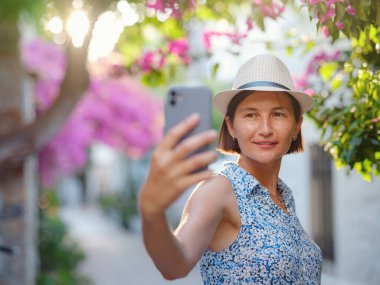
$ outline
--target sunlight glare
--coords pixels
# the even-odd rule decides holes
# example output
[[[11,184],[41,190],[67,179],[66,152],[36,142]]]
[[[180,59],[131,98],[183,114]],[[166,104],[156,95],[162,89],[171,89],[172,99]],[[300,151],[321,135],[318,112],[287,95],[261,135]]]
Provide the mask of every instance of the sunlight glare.
[[[135,24],[139,19],[139,15],[137,13],[127,1],[123,0],[122,0],[117,3],[117,8],[118,10],[121,14],[121,19],[124,25],[127,26],[131,26]]]
[[[83,45],[84,39],[88,31],[89,27],[89,21],[86,14],[83,10],[77,10],[73,11],[69,18],[67,22],[67,27],[66,27],[69,34],[72,38],[73,45],[76,47],[80,47]]]
[[[89,48],[89,60],[93,62],[97,60],[98,58],[107,56],[109,54],[113,51],[114,47],[118,40],[124,28],[124,26],[120,19],[116,17],[115,13],[109,11],[102,14],[98,19],[96,23],[93,31],[92,38]]]
[[[159,21],[163,22],[170,18],[171,15],[173,11],[171,8],[167,8],[166,7],[165,12],[158,11],[156,12],[157,18]]]
[[[49,20],[47,27],[50,31],[55,34],[60,34],[63,30],[63,23],[60,17],[56,16]]]

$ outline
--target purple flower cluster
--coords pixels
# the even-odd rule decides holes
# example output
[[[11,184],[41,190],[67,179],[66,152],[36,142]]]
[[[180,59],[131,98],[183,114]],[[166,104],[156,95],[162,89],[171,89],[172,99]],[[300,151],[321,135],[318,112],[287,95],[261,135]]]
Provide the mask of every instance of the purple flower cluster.
[[[39,164],[41,184],[45,187],[53,185],[60,178],[75,173],[84,167],[88,161],[87,153],[90,146],[95,142],[100,142],[122,151],[132,158],[139,158],[161,139],[163,122],[161,101],[156,98],[136,80],[129,77],[124,73],[120,72],[115,76],[114,64],[105,64],[100,61],[100,68],[93,70],[98,72],[90,72],[90,85],[80,102],[60,130],[43,148],[39,153]],[[23,43],[22,56],[26,69],[35,79],[35,92],[38,114],[46,110],[58,95],[60,86],[64,76],[66,65],[66,60],[63,50],[53,44],[38,40]],[[111,70],[98,71],[102,68]]]

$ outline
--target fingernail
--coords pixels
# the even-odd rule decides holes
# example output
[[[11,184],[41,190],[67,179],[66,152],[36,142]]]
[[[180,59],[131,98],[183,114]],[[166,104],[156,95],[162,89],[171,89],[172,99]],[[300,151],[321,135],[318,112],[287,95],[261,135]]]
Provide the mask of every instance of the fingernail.
[[[213,129],[208,131],[207,130],[207,134],[212,137],[216,137],[217,136],[217,132]]]
[[[189,120],[193,120],[201,118],[199,117],[201,116],[197,113],[192,113],[188,118]]]

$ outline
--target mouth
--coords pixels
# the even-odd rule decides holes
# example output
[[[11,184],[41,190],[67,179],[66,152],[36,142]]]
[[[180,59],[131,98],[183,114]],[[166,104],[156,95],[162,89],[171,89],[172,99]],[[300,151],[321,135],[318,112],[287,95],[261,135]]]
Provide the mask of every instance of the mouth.
[[[277,144],[277,142],[273,141],[258,141],[254,142],[254,144],[264,146],[271,146]]]

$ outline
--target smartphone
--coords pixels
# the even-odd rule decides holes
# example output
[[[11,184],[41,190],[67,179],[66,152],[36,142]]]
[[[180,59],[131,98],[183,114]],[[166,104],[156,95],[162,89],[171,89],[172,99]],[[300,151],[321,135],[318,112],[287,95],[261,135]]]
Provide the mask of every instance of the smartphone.
[[[189,87],[185,86],[175,86],[177,87],[172,87],[168,90],[165,105],[165,126],[164,131],[166,134],[168,130],[178,123],[194,113],[198,113],[200,116],[200,121],[198,125],[185,136],[181,139],[185,139],[188,137],[210,129],[212,128],[212,92],[208,87],[202,86]],[[209,147],[204,147],[194,152],[197,153],[208,150]]]

